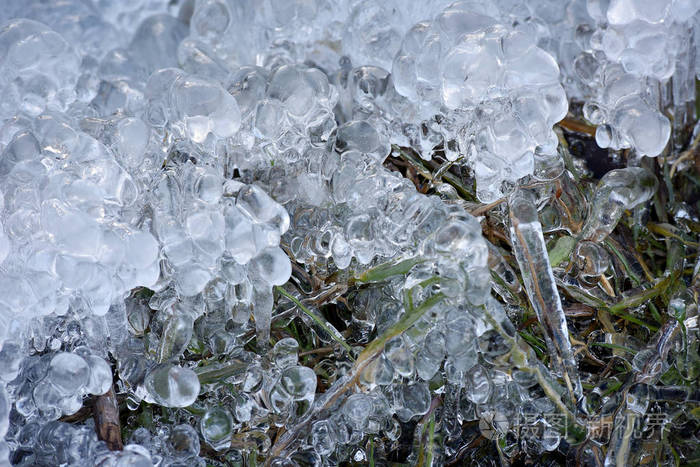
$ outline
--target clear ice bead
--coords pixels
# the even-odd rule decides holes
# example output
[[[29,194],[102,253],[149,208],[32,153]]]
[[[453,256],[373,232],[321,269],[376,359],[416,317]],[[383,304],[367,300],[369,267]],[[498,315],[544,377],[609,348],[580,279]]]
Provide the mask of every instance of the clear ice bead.
[[[196,374],[188,368],[181,367],[170,364],[164,364],[151,371],[146,377],[145,382],[145,386],[148,393],[155,403],[168,407],[186,407],[192,404],[196,399],[199,393],[200,388],[200,384]]]
[[[78,355],[66,352],[62,352],[54,356],[51,360],[47,380],[59,390],[62,394],[66,396],[78,393],[89,383],[90,375],[90,368],[87,362],[83,358]]]
[[[215,406],[207,411],[202,417],[200,421],[200,430],[205,441],[216,450],[224,450],[230,447],[234,424],[233,418],[229,410],[223,407]]]

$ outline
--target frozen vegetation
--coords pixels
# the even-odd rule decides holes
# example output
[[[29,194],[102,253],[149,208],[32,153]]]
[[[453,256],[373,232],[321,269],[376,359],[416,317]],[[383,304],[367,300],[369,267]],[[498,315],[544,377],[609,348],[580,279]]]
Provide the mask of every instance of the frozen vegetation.
[[[131,466],[534,465],[692,465],[700,460],[700,374],[698,304],[700,297],[700,125],[696,125],[696,76],[700,76],[700,0],[3,0],[0,13],[0,466]]]

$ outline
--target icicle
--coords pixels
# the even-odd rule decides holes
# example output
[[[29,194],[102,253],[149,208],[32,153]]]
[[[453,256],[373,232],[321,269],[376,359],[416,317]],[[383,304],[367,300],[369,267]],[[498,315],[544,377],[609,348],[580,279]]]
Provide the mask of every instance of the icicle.
[[[537,213],[534,194],[527,189],[518,189],[511,195],[509,202],[511,225],[511,239],[517,261],[520,267],[526,291],[539,320],[545,331],[545,339],[552,359],[562,371],[568,390],[575,405],[582,397],[582,389],[570,341],[565,317],[549,260],[540,222]]]

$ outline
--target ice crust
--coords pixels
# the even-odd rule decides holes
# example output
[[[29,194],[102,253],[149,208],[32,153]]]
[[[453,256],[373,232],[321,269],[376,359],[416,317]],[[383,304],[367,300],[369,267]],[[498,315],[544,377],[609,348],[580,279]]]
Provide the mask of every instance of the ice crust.
[[[431,408],[430,380],[443,367],[448,382],[461,388],[464,399],[489,411],[516,393],[527,399],[528,375],[510,376],[479,363],[495,361],[507,350],[493,323],[513,331],[501,305],[490,297],[489,244],[452,189],[441,186],[441,196],[422,195],[408,179],[382,165],[396,146],[408,148],[427,161],[439,154],[473,176],[479,201],[489,203],[511,195],[528,178],[541,179],[547,167],[563,167],[553,126],[568,114],[570,102],[579,102],[601,148],[630,149],[639,156],[659,156],[689,118],[699,72],[700,3],[695,0],[500,0],[496,1],[164,0],[5,0],[0,13],[0,436],[0,465],[9,465],[10,454],[19,465],[203,465],[199,436],[215,450],[227,451],[235,434],[239,444],[269,450],[271,441],[254,430],[259,422],[290,428],[280,444],[301,446],[315,462],[337,463],[366,434],[396,431],[397,422],[425,415]],[[441,305],[414,324],[412,331],[392,339],[358,377],[369,390],[340,399],[332,415],[320,409],[349,376],[341,373],[327,394],[319,395],[315,371],[299,364],[297,341],[284,339],[269,349],[276,287],[286,284],[292,273],[294,264],[357,277],[377,263],[415,261],[404,279],[377,291],[359,291],[355,301],[368,304],[352,321],[360,342],[375,331],[381,333],[412,312],[396,297],[409,297],[417,304],[440,298]],[[202,402],[196,430],[179,414],[174,425],[136,429],[122,452],[111,453],[89,425],[64,424],[58,418],[77,413],[87,395],[99,396],[112,390],[127,398],[130,409],[144,402],[174,409]],[[596,197],[616,214],[647,199],[655,180],[639,168],[610,173]],[[579,253],[605,238],[620,217],[588,222]],[[222,389],[209,378],[220,371],[241,391],[223,407],[217,401]],[[199,367],[183,356],[195,348],[236,361]],[[561,353],[561,368],[572,369],[571,348],[557,341],[565,332],[565,320],[546,342]],[[523,231],[540,241],[542,225],[523,223]],[[437,275],[444,282],[438,298],[425,283]],[[313,329],[330,344],[336,329]],[[242,349],[256,335],[260,355]],[[285,446],[275,453],[285,458],[297,449]],[[547,283],[556,295],[550,267],[546,263]],[[537,273],[524,285],[533,290]]]

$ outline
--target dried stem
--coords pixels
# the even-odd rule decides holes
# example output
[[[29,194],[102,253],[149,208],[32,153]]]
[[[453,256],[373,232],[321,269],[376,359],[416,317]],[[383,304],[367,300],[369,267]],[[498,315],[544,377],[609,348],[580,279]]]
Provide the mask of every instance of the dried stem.
[[[113,451],[123,450],[119,417],[119,410],[117,400],[112,386],[106,393],[97,397],[95,401],[93,413],[97,435],[99,439],[105,441],[109,449]]]

